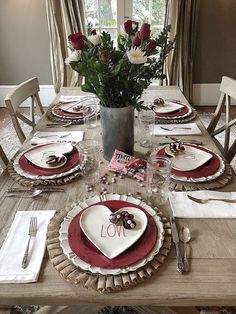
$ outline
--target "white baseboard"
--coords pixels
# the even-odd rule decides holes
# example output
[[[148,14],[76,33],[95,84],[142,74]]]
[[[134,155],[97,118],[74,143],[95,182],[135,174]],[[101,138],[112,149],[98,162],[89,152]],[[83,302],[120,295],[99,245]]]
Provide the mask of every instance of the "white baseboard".
[[[40,85],[40,91],[39,93],[42,104],[46,107],[50,105],[55,97],[56,96],[53,85]],[[5,107],[5,105],[4,100],[6,96],[12,89],[16,87],[17,86],[9,85],[0,85],[0,107]],[[30,100],[23,102],[23,106],[27,106],[26,107],[30,105]]]
[[[218,102],[220,95],[220,90],[219,92],[220,84],[193,84],[193,105],[198,106],[216,106]],[[236,100],[232,99],[231,105],[236,105]]]

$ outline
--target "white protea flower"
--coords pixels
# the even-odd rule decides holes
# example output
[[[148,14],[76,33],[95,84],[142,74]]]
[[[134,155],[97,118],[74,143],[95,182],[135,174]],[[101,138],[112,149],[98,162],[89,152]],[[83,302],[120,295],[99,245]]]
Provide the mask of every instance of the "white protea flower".
[[[130,62],[130,63],[135,64],[143,64],[147,62],[147,56],[145,56],[145,52],[144,52],[138,47],[133,48],[133,46],[127,53],[128,58]]]
[[[75,61],[79,61],[81,58],[81,52],[77,50],[73,51],[65,60],[65,64],[69,65],[71,62]]]
[[[101,39],[100,35],[96,34],[97,35],[91,35],[86,38],[92,43],[92,44],[96,46],[97,45],[101,43]]]

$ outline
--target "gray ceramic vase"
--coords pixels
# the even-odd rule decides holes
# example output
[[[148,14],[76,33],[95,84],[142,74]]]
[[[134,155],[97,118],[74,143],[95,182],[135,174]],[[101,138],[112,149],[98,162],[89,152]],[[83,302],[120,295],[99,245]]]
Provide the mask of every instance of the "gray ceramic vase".
[[[134,110],[133,106],[124,107],[118,108],[112,108],[101,106],[100,107],[101,121],[102,131],[103,153],[106,160],[110,161],[112,157],[115,150],[116,149],[128,154],[133,155],[134,151]]]

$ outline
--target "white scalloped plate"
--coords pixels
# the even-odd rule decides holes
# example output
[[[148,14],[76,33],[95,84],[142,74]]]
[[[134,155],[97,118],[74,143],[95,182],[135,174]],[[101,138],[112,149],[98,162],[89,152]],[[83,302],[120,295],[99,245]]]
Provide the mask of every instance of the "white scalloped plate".
[[[65,255],[72,261],[74,265],[79,267],[84,270],[89,271],[93,273],[99,273],[105,275],[116,275],[133,271],[143,266],[153,259],[156,254],[157,254],[162,246],[164,238],[164,228],[160,218],[157,214],[152,208],[142,201],[126,195],[112,194],[108,194],[103,196],[98,196],[98,195],[86,200],[86,202],[82,202],[71,210],[64,219],[61,225],[59,232],[59,236],[60,244]],[[82,210],[93,204],[108,200],[121,200],[129,202],[140,206],[146,210],[153,218],[158,230],[156,244],[147,256],[134,264],[130,265],[126,267],[110,269],[93,266],[84,261],[72,252],[68,240],[68,230],[70,223],[77,214]]]

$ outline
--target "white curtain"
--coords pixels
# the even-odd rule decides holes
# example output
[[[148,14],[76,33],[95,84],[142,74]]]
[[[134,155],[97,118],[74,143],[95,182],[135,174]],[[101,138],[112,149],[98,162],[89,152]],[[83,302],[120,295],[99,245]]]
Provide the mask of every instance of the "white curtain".
[[[175,47],[169,55],[167,59],[165,71],[167,78],[167,85],[178,85],[187,99],[191,102],[192,100],[192,78],[194,55],[196,40],[197,21],[199,8],[199,0],[167,0],[165,25],[171,24],[171,31],[170,38],[173,39],[176,35],[176,40]]]
[[[46,0],[46,5],[48,25],[50,41],[50,53],[51,63],[53,82],[56,93],[58,93],[62,86],[73,86],[80,85],[82,79],[78,77],[78,73],[72,70],[70,66],[65,66],[65,59],[68,55],[69,51],[68,46],[68,35],[80,31],[85,33],[85,23],[83,1],[81,0]]]

